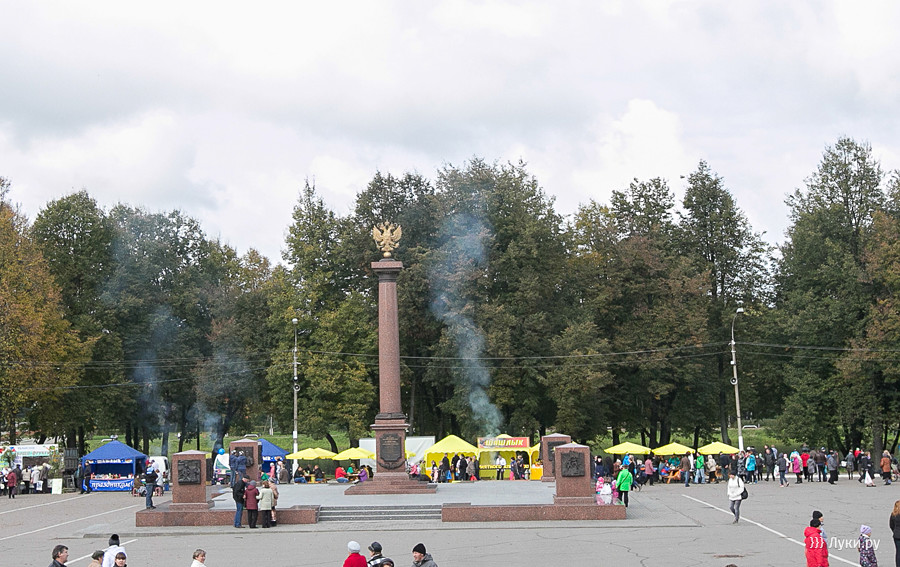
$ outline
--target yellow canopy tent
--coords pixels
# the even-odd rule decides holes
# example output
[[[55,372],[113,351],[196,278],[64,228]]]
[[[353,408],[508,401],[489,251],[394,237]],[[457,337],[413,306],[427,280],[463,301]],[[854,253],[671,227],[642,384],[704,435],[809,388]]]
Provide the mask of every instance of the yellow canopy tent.
[[[694,450],[677,442],[673,442],[663,446],[655,448],[652,452],[656,455],[683,455],[688,452]]]
[[[717,441],[698,448],[698,452],[702,454],[707,455],[722,453],[728,454],[739,453],[739,448]]]
[[[330,459],[336,454],[328,450],[316,447],[310,448],[304,449],[295,453],[288,454],[285,458],[288,459],[310,460],[325,459]]]
[[[438,465],[446,452],[451,462],[454,454],[461,454],[466,456],[473,455],[477,455],[479,451],[475,446],[454,435],[448,435],[448,436],[434,444],[425,451],[424,458],[424,471],[430,475],[432,460]]]
[[[630,442],[624,442],[609,448],[605,449],[605,452],[611,455],[622,455],[630,453],[641,454],[648,454],[652,451],[650,448]]]
[[[335,461],[348,460],[367,459],[371,459],[375,457],[374,453],[358,447],[353,447],[340,452],[332,457],[330,458]]]

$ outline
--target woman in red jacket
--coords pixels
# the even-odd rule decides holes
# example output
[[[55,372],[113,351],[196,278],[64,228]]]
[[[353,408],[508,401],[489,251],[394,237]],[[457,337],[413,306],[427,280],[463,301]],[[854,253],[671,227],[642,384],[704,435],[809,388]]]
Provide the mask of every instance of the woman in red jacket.
[[[804,530],[807,567],[829,567],[827,544],[824,538],[822,537],[820,528],[821,524],[818,519],[812,519],[809,526]]]

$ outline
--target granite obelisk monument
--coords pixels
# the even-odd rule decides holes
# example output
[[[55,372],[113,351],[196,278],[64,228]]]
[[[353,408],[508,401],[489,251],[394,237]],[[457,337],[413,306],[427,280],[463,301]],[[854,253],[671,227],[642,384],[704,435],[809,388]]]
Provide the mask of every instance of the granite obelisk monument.
[[[397,279],[403,267],[403,263],[392,258],[392,250],[396,248],[402,233],[401,226],[390,223],[381,223],[373,229],[373,237],[384,258],[370,265],[378,277],[379,399],[379,411],[372,426],[376,442],[376,472],[371,480],[348,488],[345,494],[384,494],[418,492],[435,492],[436,486],[410,479],[406,471],[405,439],[408,428],[407,417],[402,410],[400,384],[400,360],[397,285]]]

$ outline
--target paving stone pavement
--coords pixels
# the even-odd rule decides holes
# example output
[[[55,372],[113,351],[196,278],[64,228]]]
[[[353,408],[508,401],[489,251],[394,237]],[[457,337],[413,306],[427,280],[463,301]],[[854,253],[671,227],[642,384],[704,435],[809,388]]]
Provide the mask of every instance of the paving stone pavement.
[[[193,549],[206,548],[209,567],[237,566],[263,562],[299,566],[339,566],[346,556],[346,542],[353,539],[365,545],[377,539],[398,565],[411,564],[411,546],[423,541],[439,566],[492,566],[515,561],[541,565],[594,564],[628,566],[779,566],[804,564],[803,532],[815,508],[824,512],[832,565],[858,565],[858,551],[847,546],[856,542],[860,523],[872,526],[877,556],[883,565],[889,565],[895,549],[887,521],[894,503],[900,496],[900,487],[892,486],[865,487],[844,477],[835,487],[822,482],[783,487],[764,482],[749,486],[750,498],[743,503],[741,523],[732,526],[724,485],[657,485],[632,494],[627,520],[612,522],[524,522],[444,524],[438,521],[369,523],[365,522],[333,522],[304,526],[280,526],[266,531],[225,527],[177,528],[135,528],[134,513],[143,508],[143,500],[123,493],[97,493],[90,495],[28,495],[12,500],[0,498],[0,566],[47,566],[53,545],[61,543],[70,547],[70,566],[87,567],[91,551],[106,547],[109,533],[117,532],[129,553],[129,567],[190,565]],[[552,500],[553,486],[550,482],[488,482],[442,485],[436,495],[414,496],[414,502],[531,503]],[[406,496],[343,496],[343,486],[282,486],[280,504],[368,505],[404,503]],[[232,507],[226,494],[216,501],[216,506]],[[156,502],[168,501],[168,494]]]

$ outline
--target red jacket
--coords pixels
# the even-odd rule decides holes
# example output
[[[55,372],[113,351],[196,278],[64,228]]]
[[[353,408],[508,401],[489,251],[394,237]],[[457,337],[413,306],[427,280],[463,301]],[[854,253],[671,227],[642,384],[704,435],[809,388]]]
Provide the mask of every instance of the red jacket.
[[[821,535],[821,529],[809,526],[804,531],[805,540],[807,567],[829,567],[827,544],[825,540]]]
[[[255,495],[259,494],[259,490],[254,486],[250,486],[249,483],[244,492],[245,506],[249,510],[258,510],[258,502]]]
[[[346,559],[343,565],[345,567],[366,567],[367,563],[366,559],[361,554],[357,553],[350,553]]]

